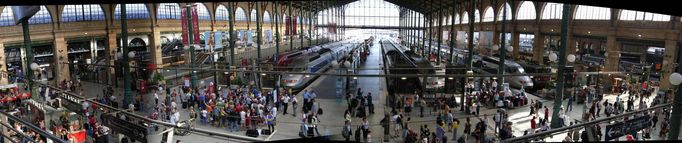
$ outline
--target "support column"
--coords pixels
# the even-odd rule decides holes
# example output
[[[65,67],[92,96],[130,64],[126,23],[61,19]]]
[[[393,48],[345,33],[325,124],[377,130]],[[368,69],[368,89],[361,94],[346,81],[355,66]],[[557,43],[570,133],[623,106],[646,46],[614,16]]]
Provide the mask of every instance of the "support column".
[[[454,61],[454,49],[456,45],[456,40],[455,23],[456,21],[455,16],[457,13],[455,9],[453,8],[451,11],[451,23],[449,31],[450,48],[450,52],[448,56],[449,65],[453,65]]]
[[[439,11],[438,13],[438,17],[437,19],[438,23],[437,34],[438,38],[437,36],[438,41],[437,48],[437,58],[436,65],[440,65],[441,61],[441,53],[442,35],[442,20],[443,22],[442,15],[442,11]]]
[[[162,67],[163,63],[163,59],[161,47],[160,32],[157,27],[152,27],[152,39],[150,40],[151,46],[152,46],[150,50],[152,63],[156,65],[158,67]]]
[[[545,43],[544,42],[545,36],[541,34],[540,30],[538,27],[534,33],[535,36],[534,36],[533,53],[533,61],[537,62],[540,65],[544,65],[543,58],[544,51],[544,47]]]
[[[619,62],[619,58],[620,48],[619,44],[616,39],[616,32],[614,29],[610,29],[607,36],[607,41],[606,56],[604,65],[605,69],[604,71],[616,71],[618,70]]]
[[[0,85],[5,85],[9,83],[8,78],[8,74],[6,65],[6,61],[7,57],[5,55],[4,49],[5,49],[4,45],[1,39],[0,40],[0,56],[4,58],[0,58],[0,75],[3,75],[1,76],[0,77]]]
[[[674,71],[675,73],[675,67],[674,62],[675,64],[677,60],[679,55],[677,55],[678,46],[676,38],[677,38],[678,33],[674,32],[669,32],[666,36],[666,37],[670,37],[665,41],[665,49],[662,66],[661,68],[662,70],[660,86],[660,89],[669,89],[672,87],[670,83],[669,81],[668,83],[668,78]]]
[[[107,36],[108,46],[105,47],[105,57],[107,61],[108,65],[115,65],[116,56],[116,50],[118,46],[117,41],[117,35],[115,31],[110,29],[109,30]],[[108,67],[107,74],[108,83],[112,85],[116,85],[117,87],[117,81],[115,72],[116,72],[115,68],[111,67]],[[62,81],[56,81],[57,83]]]
[[[55,73],[56,80],[58,83],[64,80],[70,80],[70,74],[68,62],[68,53],[67,44],[65,39],[62,34],[58,33],[56,35],[55,33],[54,45],[53,49],[54,53],[53,57],[55,58],[54,61]]]
[[[516,29],[516,28],[515,24],[512,24],[511,29],[511,45],[513,48],[512,55],[512,59],[519,59],[519,51],[521,50],[519,45],[520,43],[520,34]]]
[[[563,4],[563,12],[561,26],[561,39],[559,53],[558,57],[559,59],[558,63],[559,69],[557,73],[557,81],[556,92],[554,100],[554,103],[561,103],[559,104],[554,104],[552,115],[551,124],[551,128],[559,128],[563,124],[559,118],[564,97],[564,88],[565,78],[564,73],[567,72],[565,69],[567,59],[566,54],[568,39],[568,27],[571,11],[570,4]],[[547,120],[549,119],[544,119]]]
[[[682,116],[682,103],[682,88],[678,87],[674,97],[673,98],[673,104],[670,122],[671,122],[670,126],[671,128],[668,136],[668,140],[679,140],[680,123]],[[675,40],[666,40],[666,53],[670,52],[675,53],[679,56],[682,51],[682,50],[675,50],[667,51],[669,46],[672,47],[677,47],[677,41]],[[672,56],[672,59],[676,59],[677,63],[682,63],[682,58],[680,58],[676,56]],[[681,71],[682,73],[682,66],[677,66],[677,68],[676,72],[680,73]],[[663,79],[665,79],[665,82],[668,82],[668,78],[664,78],[661,78],[661,79],[663,83]]]

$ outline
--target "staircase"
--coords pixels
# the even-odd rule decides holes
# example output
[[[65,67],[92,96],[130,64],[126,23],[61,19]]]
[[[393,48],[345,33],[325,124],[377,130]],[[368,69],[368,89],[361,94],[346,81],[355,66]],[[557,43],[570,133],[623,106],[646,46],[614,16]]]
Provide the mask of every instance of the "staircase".
[[[198,52],[196,53],[195,64],[205,64],[208,59],[210,58],[211,54],[206,53],[202,53]]]

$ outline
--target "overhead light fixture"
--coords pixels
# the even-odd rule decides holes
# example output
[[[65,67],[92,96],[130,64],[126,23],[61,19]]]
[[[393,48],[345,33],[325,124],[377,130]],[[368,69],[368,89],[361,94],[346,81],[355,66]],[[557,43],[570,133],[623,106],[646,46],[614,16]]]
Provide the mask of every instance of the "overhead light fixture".
[[[591,34],[591,32],[589,31],[586,33]]]
[[[555,30],[551,29],[552,32]]]
[[[225,75],[229,74],[229,72],[224,72]]]
[[[305,75],[306,78],[310,77],[310,75]]]
[[[263,76],[264,76],[267,74],[265,73],[260,74]]]
[[[83,34],[87,35],[89,33],[86,32]]]
[[[643,36],[641,34],[637,34],[639,35],[637,36],[641,38]]]
[[[406,77],[401,77],[402,80],[406,80]]]
[[[451,80],[455,79],[452,77],[447,78],[450,80]]]
[[[193,71],[195,73],[198,71]]]

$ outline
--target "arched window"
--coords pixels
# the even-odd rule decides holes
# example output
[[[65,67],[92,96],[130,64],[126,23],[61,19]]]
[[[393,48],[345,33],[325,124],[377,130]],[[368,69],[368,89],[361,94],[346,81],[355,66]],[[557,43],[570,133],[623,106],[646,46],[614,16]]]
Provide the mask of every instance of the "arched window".
[[[271,20],[270,15],[268,11],[264,11],[263,16],[263,22],[271,22]]]
[[[455,18],[455,24],[460,24],[461,23],[460,20],[461,20],[459,14],[456,14],[454,18]]]
[[[536,19],[536,9],[533,3],[528,1],[524,1],[521,5],[517,13],[517,20],[532,20]]]
[[[489,8],[486,8],[483,19],[483,22],[490,22],[494,20],[495,16],[494,17],[494,12],[492,7],[487,7]]]
[[[252,9],[252,10],[249,16],[250,16],[250,21],[256,21],[257,19],[257,11],[254,9]]]
[[[65,22],[86,21],[93,21],[104,20],[105,16],[101,7],[97,4],[92,4],[88,5],[67,5],[65,6],[63,12],[62,10],[62,15],[61,22]]]
[[[181,10],[179,5],[176,3],[161,3],[158,8],[157,15],[157,19],[179,19],[181,18],[180,15]]]
[[[633,21],[670,21],[670,16],[668,15],[660,14],[645,12],[629,10],[622,10],[619,18],[620,20]]]
[[[546,3],[546,4],[543,11],[541,19],[560,19],[562,18],[563,4],[559,3]]]
[[[236,11],[235,12],[235,20],[238,21],[246,21],[247,19],[246,14],[245,16],[245,12],[241,7],[237,7]]]
[[[469,19],[469,14],[466,12],[464,12],[461,17],[462,21],[461,19],[462,22],[460,23],[465,24],[469,22],[468,17]]]
[[[0,26],[11,26],[15,25],[15,24],[11,7],[7,6],[5,6],[0,14]]]
[[[149,12],[145,4],[126,4],[126,15],[127,19],[148,19],[149,17]],[[115,19],[120,19],[121,12],[120,8],[120,4],[117,4],[115,8]]]
[[[512,20],[512,11],[510,6],[507,2],[506,4],[505,2],[504,7],[506,10],[506,15],[505,19],[508,20]],[[503,10],[505,9],[500,8],[498,13],[497,20],[500,21],[502,20],[503,15],[504,11]]]
[[[52,19],[50,14],[46,7],[44,6],[40,6],[40,10],[28,20],[29,24],[43,24],[52,23]]]
[[[581,5],[580,4],[577,8],[575,16],[574,20],[575,19],[582,19],[601,20],[610,20],[611,16],[610,9],[608,8],[591,6]]]
[[[212,20],[209,18],[211,18],[209,13],[206,7],[203,3],[195,3],[199,20]]]
[[[285,14],[283,14],[282,19],[281,18],[280,23],[285,23],[286,21],[287,15]]]
[[[216,10],[215,16],[215,20],[229,20],[229,14],[227,8],[223,5],[219,5]]]
[[[480,12],[477,8],[474,13],[474,22],[476,23],[481,21],[480,14]]]

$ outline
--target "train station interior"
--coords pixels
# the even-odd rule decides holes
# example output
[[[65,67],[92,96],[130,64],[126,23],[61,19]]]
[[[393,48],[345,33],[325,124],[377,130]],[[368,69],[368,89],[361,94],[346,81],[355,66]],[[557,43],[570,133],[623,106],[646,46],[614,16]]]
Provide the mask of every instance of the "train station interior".
[[[539,0],[310,0],[287,1],[255,0],[218,2],[214,1],[170,1],[130,3],[124,1],[50,2],[23,3],[19,1],[0,2],[0,143],[199,143],[258,142],[388,142],[471,143],[657,141],[679,140],[682,117],[682,67],[678,63],[682,62],[682,12],[634,2],[547,1]]]

